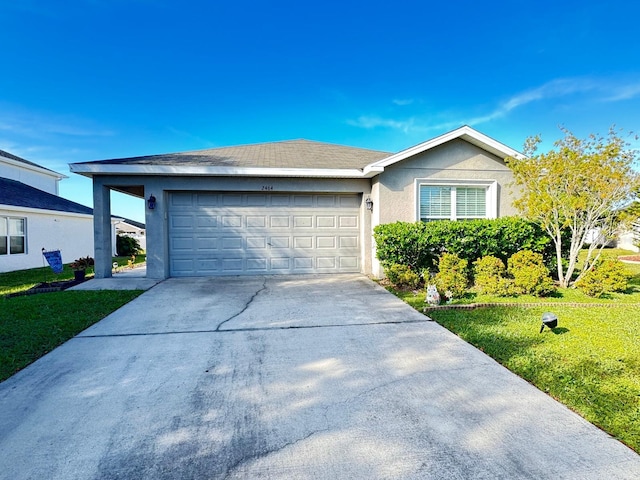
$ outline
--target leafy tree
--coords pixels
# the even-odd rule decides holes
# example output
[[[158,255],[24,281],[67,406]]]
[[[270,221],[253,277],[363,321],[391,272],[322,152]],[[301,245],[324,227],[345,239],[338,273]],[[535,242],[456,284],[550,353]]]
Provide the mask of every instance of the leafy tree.
[[[127,256],[136,255],[142,252],[140,245],[137,239],[126,235],[117,235],[116,240],[116,251],[118,256]]]
[[[575,280],[579,280],[597,260],[608,238],[614,235],[623,218],[616,211],[634,198],[640,185],[640,178],[633,168],[637,155],[612,127],[606,137],[591,135],[585,139],[578,139],[568,130],[562,128],[565,137],[555,142],[555,148],[546,153],[537,153],[540,136],[529,137],[525,144],[524,157],[508,158],[507,163],[514,174],[516,187],[520,188],[520,196],[514,204],[525,216],[539,224],[551,237],[556,247],[557,275],[562,287],[570,286],[577,264],[578,254],[592,232],[598,232],[599,239],[590,244],[583,267]],[[570,236],[568,253],[563,245],[562,231]],[[569,259],[564,265],[562,258]]]

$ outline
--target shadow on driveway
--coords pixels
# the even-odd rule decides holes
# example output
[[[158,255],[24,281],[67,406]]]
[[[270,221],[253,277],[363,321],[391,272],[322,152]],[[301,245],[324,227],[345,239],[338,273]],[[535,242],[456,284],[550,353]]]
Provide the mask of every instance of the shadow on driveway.
[[[639,456],[361,275],[168,279],[0,385],[0,471],[9,478],[154,478],[311,478],[414,479],[437,478],[639,478]]]

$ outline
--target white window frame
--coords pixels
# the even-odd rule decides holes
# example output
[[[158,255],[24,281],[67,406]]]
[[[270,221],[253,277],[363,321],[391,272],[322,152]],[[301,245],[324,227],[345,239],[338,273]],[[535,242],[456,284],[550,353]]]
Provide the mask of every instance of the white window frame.
[[[497,218],[498,206],[498,184],[496,180],[485,179],[471,180],[447,179],[419,178],[415,180],[415,215],[416,221],[420,221],[420,186],[447,187],[452,187],[451,212],[450,220],[457,220],[456,209],[456,187],[482,187],[486,188],[486,194],[485,198],[486,204],[486,212],[484,218],[491,219]]]
[[[0,217],[0,222],[4,222],[6,229],[7,234],[6,237],[6,244],[7,250],[6,254],[0,254],[0,256],[4,256],[27,255],[27,217],[6,216],[4,215]],[[24,225],[24,234],[20,236],[24,237],[24,251],[20,253],[11,253],[11,238],[12,236],[16,237],[21,235],[12,235],[10,229],[9,220],[13,220],[22,220]]]

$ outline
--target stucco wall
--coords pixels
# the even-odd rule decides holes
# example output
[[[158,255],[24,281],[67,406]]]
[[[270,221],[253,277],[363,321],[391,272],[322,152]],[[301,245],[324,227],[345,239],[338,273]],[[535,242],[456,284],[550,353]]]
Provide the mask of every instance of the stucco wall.
[[[26,218],[27,244],[27,254],[0,255],[0,272],[4,272],[39,267],[43,266],[42,248],[49,250],[61,249],[63,263],[68,263],[82,256],[93,256],[93,221],[91,215],[67,214],[60,212],[47,213],[41,210],[29,209],[0,209],[0,216],[8,216]]]
[[[457,139],[418,155],[388,167],[374,181],[373,190],[375,190],[379,209],[376,223],[388,223],[398,221],[417,221],[416,178],[458,180],[497,180],[498,207],[497,217],[513,215],[517,213],[512,204],[513,198],[509,191],[509,184],[513,179],[511,171],[501,159],[463,140]]]

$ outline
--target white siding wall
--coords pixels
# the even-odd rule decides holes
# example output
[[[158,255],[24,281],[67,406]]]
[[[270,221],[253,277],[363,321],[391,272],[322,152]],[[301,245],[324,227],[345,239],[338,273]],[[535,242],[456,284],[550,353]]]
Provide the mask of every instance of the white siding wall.
[[[0,177],[2,177],[18,181],[51,194],[58,195],[58,178],[52,174],[48,174],[30,169],[17,166],[4,161],[0,158]]]
[[[49,250],[61,249],[63,263],[68,263],[82,256],[93,256],[94,245],[93,236],[93,220],[91,215],[69,214],[61,212],[48,212],[32,209],[8,209],[0,206],[0,216],[8,216],[26,218],[27,242],[27,253],[15,255],[0,255],[0,272],[4,272],[39,267],[43,266],[42,248]]]

